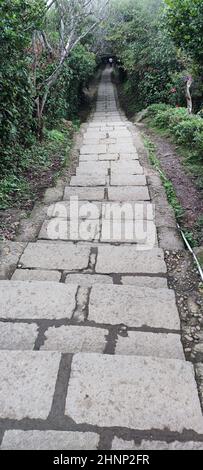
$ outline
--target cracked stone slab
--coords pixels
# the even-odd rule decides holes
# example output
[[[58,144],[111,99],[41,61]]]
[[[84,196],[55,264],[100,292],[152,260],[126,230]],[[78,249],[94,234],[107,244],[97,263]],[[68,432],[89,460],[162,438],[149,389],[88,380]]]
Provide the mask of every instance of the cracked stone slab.
[[[21,265],[25,268],[34,268],[64,270],[68,270],[68,271],[80,269],[84,269],[88,267],[89,257],[90,253],[90,249],[87,245],[83,246],[78,246],[72,243],[67,243],[63,242],[57,243],[51,242],[45,243],[39,242],[37,243],[29,243],[23,254],[20,261]]]
[[[174,441],[170,443],[168,443],[164,441],[152,441],[142,440],[140,444],[135,442],[134,440],[130,441],[124,440],[116,437],[113,439],[112,446],[112,450],[141,450],[139,451],[148,450],[184,450],[203,450],[203,442],[189,441],[184,442],[178,441]]]
[[[40,231],[38,239],[48,240],[77,241],[88,241],[99,240],[100,236],[101,228],[100,220],[96,220],[88,219],[84,220],[80,219],[79,220],[75,219],[68,221],[67,219],[57,218],[45,220]]]
[[[14,273],[12,277],[12,280],[19,281],[48,281],[59,282],[61,278],[61,273],[56,271],[47,270],[27,269],[17,269]]]
[[[144,287],[144,286],[152,288],[166,288],[168,287],[166,278],[159,277],[137,276],[122,276],[121,281],[122,284],[125,285],[132,285],[137,286]]]
[[[9,319],[52,319],[71,318],[74,311],[76,302],[75,298],[77,290],[77,285],[66,285],[58,283],[53,284],[53,282],[44,282],[8,281],[2,281],[0,284],[0,296],[1,300],[0,309],[0,318]]]
[[[149,201],[150,199],[149,192],[147,186],[140,186],[138,187],[134,186],[122,186],[118,187],[109,187],[108,190],[108,199],[111,201]]]
[[[72,354],[77,352],[100,353],[104,352],[105,347],[106,343],[106,337],[108,334],[108,330],[89,327],[87,326],[62,326],[58,328],[52,327],[47,330],[45,334],[45,342],[41,349],[42,350],[51,350],[60,351],[64,353],[68,353]]]
[[[90,176],[86,176],[82,175],[80,176],[74,176],[71,178],[70,185],[72,187],[90,187],[101,186],[105,186],[106,182],[106,177],[104,176],[96,176],[94,175]]]
[[[68,283],[75,284],[85,287],[91,287],[96,284],[113,284],[113,281],[111,277],[106,275],[88,274],[83,273],[85,274],[69,274],[67,275],[65,283],[68,284]]]
[[[95,433],[87,432],[54,431],[42,431],[34,430],[30,431],[12,430],[7,430],[4,435],[1,447],[1,450],[96,450],[99,443],[99,435]]]
[[[24,418],[39,419],[45,420],[48,416],[51,409],[57,376],[61,355],[57,352],[47,352],[43,351],[39,352],[27,351],[1,351],[0,372],[1,379],[0,398],[0,417],[6,419],[20,420]]]
[[[0,322],[0,350],[29,350],[34,348],[35,343],[38,333],[38,327],[36,324],[14,323]]]
[[[90,296],[89,309],[89,314],[88,319],[97,323],[111,324],[114,325],[124,324],[130,327],[141,327],[145,326],[157,328],[162,328],[180,330],[180,322],[175,300],[175,296],[174,292],[167,289],[153,289],[145,287],[127,286],[116,285],[110,286],[105,286],[93,286]]]
[[[177,359],[185,359],[181,342],[180,335],[167,333],[155,333],[132,331],[128,331],[127,336],[118,335],[117,343],[115,351],[116,354],[121,354],[141,356],[160,357],[168,359],[172,358]]]
[[[166,273],[166,265],[164,259],[164,254],[162,250],[157,248],[157,249],[142,251],[137,250],[137,246],[99,246],[98,250],[98,254],[96,266],[96,272],[99,273],[109,274],[112,273],[126,273],[155,274]]]
[[[65,414],[70,417],[77,423],[83,423],[105,427],[119,427],[143,430],[157,429],[162,430],[166,428],[175,432],[181,432],[185,429],[199,433],[203,433],[203,421],[192,364],[184,361],[173,359],[125,356],[114,356],[95,354],[79,354],[74,355],[71,369],[71,373],[66,401]]]
[[[16,267],[19,259],[23,252],[26,246],[26,243],[14,242],[8,241],[4,241],[6,242],[0,242],[0,280],[4,280],[10,278]]]
[[[104,199],[104,188],[100,187],[89,188],[75,187],[66,187],[65,190],[64,196],[64,200],[70,199],[70,197],[78,197],[79,200],[98,201],[100,201]]]

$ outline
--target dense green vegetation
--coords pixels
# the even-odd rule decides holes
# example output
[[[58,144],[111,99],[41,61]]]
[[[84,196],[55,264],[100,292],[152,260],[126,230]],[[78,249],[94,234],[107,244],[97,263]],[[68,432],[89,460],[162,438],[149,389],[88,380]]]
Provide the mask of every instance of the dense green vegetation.
[[[173,1],[155,0],[127,0],[114,3],[109,23],[109,40],[120,62],[120,77],[123,81],[123,91],[131,103],[130,112],[132,114],[154,103],[163,102],[175,106],[186,106],[185,90],[188,79],[192,76],[192,92],[193,104],[195,112],[201,109],[203,102],[202,67],[203,35],[203,23],[202,19],[203,4],[202,0],[177,0]]]
[[[201,191],[203,188],[203,119],[198,115],[189,115],[186,108],[174,108],[168,105],[162,103],[160,104],[154,104],[149,106],[145,117],[147,124],[158,132],[165,136],[169,136],[177,145],[177,151],[183,158],[183,162],[185,166],[196,178],[196,185]]]
[[[57,129],[64,134],[63,119],[76,121],[83,96],[83,90],[93,75],[96,67],[95,55],[89,46],[93,38],[88,35],[88,43],[83,40],[77,42],[78,37],[85,34],[93,23],[92,17],[86,17],[85,24],[77,16],[84,11],[85,1],[79,2],[77,11],[69,12],[69,0],[60,2],[48,10],[46,0],[0,0],[0,40],[1,44],[0,53],[1,66],[0,83],[0,102],[1,106],[0,121],[0,132],[1,136],[0,151],[0,208],[7,208],[10,203],[26,194],[29,183],[26,174],[41,168],[44,164],[48,165],[54,155],[48,155],[52,148],[52,142],[49,131]],[[74,38],[69,28],[70,18],[67,14],[75,16],[75,25]],[[74,42],[69,49],[62,63],[66,46],[65,42],[71,38]],[[63,34],[64,45],[61,44]],[[67,135],[69,142],[71,135]],[[52,81],[49,85],[50,76]]]

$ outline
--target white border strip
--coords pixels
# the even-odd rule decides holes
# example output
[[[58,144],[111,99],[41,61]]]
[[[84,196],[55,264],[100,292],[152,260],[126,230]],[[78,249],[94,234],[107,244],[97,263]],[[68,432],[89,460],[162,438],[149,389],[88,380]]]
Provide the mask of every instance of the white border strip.
[[[187,247],[190,252],[191,252],[194,259],[197,265],[202,281],[203,281],[203,271],[197,258],[197,257],[194,252],[187,239],[186,238],[184,233],[178,223],[177,222],[177,226]]]

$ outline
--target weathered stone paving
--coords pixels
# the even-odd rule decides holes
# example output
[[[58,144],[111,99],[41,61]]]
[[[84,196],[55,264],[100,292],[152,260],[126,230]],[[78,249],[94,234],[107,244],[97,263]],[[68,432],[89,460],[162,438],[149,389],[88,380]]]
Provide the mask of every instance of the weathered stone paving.
[[[173,225],[174,218],[165,201],[162,205],[157,179],[143,163],[140,136],[132,133],[132,127],[119,110],[115,90],[110,79],[110,70],[105,69],[100,83],[95,113],[85,127],[76,174],[64,189],[48,190],[44,198],[43,217],[36,242],[8,243],[9,268],[3,264],[0,271],[0,345],[1,352],[0,369],[0,440],[2,449],[85,449],[139,450],[158,449],[203,449],[203,420],[193,365],[185,360],[180,333],[181,328],[175,293],[168,286],[167,271],[163,247],[183,249]]]

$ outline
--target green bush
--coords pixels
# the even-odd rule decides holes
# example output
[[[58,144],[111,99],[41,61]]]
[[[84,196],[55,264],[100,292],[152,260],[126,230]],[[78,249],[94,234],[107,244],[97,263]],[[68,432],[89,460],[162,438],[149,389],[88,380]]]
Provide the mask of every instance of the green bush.
[[[164,103],[157,103],[150,105],[148,108],[148,116],[151,117],[155,117],[155,116],[158,112],[167,111],[169,109],[169,105],[168,105]]]
[[[167,105],[163,104],[157,104],[149,106],[148,111],[148,117],[152,118],[152,123],[159,128],[168,130],[172,136],[174,136],[176,143],[186,146],[193,151],[193,160],[203,160],[203,119],[198,115],[189,115],[186,108],[173,108]]]
[[[195,148],[198,150],[200,158],[203,160],[203,131],[195,131],[194,136],[194,140],[193,138],[194,142]]]
[[[179,108],[173,108],[169,111],[168,116],[169,122],[168,120],[168,125],[172,132],[176,129],[176,126],[184,120],[185,121],[189,120],[190,118],[190,117],[186,108],[181,108],[181,107]]]
[[[201,118],[193,117],[189,117],[189,119],[185,120],[184,120],[173,126],[173,132],[176,139],[178,143],[183,144],[190,145],[195,144],[199,147],[198,141],[198,137],[195,139],[197,133],[199,137],[203,135],[203,121]]]
[[[170,113],[172,111],[167,110],[165,111],[158,111],[154,118],[154,121],[155,125],[161,128],[165,128],[167,127],[169,123],[169,119]]]

